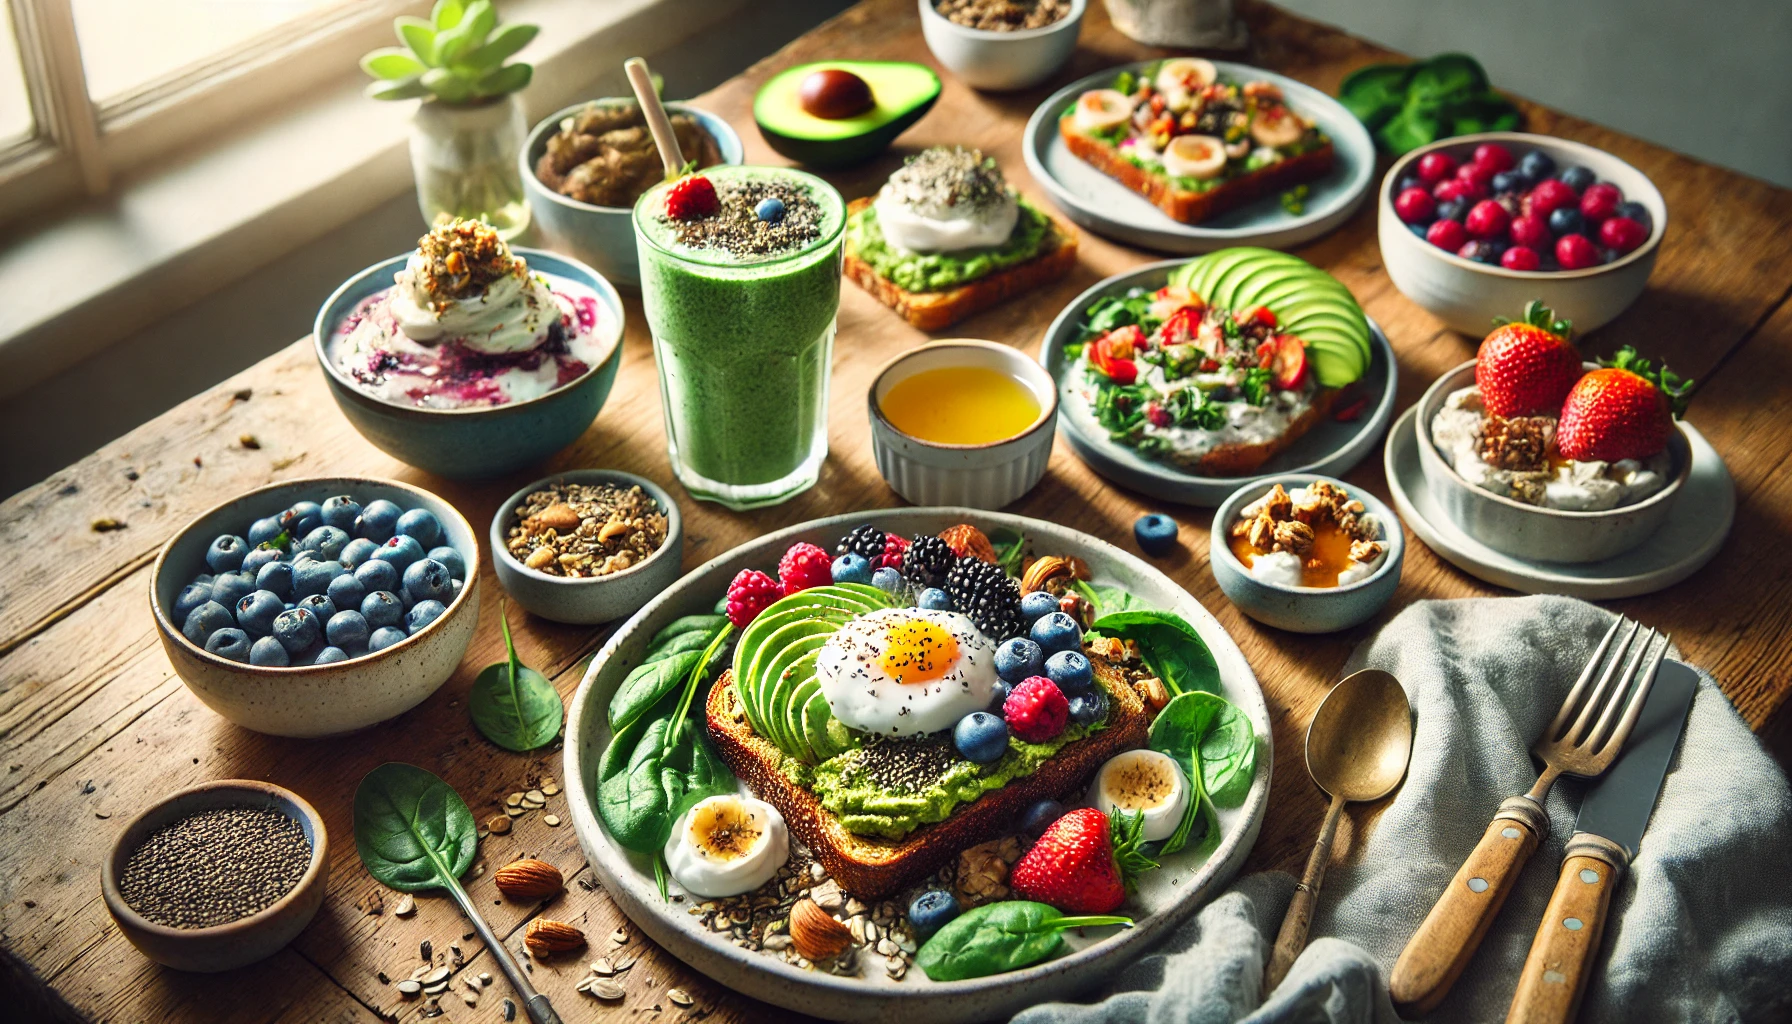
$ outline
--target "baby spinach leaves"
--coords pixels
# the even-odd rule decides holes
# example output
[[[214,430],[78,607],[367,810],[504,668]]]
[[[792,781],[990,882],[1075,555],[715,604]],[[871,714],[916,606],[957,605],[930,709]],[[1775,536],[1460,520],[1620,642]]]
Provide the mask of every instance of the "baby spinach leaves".
[[[1069,928],[1117,925],[1132,926],[1131,918],[1110,915],[1066,916],[1047,904],[1025,901],[1009,901],[988,904],[969,910],[944,926],[919,949],[915,962],[933,981],[949,981],[983,977],[1023,968],[1062,953],[1067,948],[1061,933]]]
[[[520,664],[507,621],[507,610],[501,605],[500,619],[507,650],[507,660],[487,666],[475,680],[468,699],[469,710],[474,724],[485,737],[506,750],[526,752],[548,745],[559,733],[563,723],[563,709],[558,692],[545,676]]]
[[[1135,609],[1101,614],[1092,624],[1089,631],[1138,642],[1143,660],[1174,696],[1203,690],[1213,694],[1221,689],[1218,667],[1210,651],[1190,623],[1173,613]]]
[[[1256,741],[1251,721],[1241,709],[1213,693],[1195,691],[1181,694],[1164,707],[1151,726],[1148,746],[1175,759],[1193,788],[1193,795],[1176,832],[1164,842],[1158,853],[1169,854],[1182,850],[1192,836],[1197,818],[1206,825],[1198,852],[1204,854],[1217,847],[1220,832],[1216,806],[1234,807],[1242,803],[1254,778]]]
[[[408,893],[437,888],[458,889],[458,878],[471,866],[477,847],[476,825],[468,807],[452,787],[428,771],[412,765],[393,762],[382,765],[365,776],[355,793],[353,815],[356,848],[366,869],[380,883]]]
[[[729,623],[723,615],[695,615],[681,617],[659,631],[651,641],[642,663],[630,672],[620,685],[608,708],[608,718],[613,733],[619,733],[643,715],[688,676],[703,651]]]
[[[1517,129],[1523,122],[1517,107],[1491,88],[1482,65],[1463,53],[1446,53],[1427,61],[1404,64],[1379,64],[1362,67],[1342,80],[1339,101],[1370,129],[1380,149],[1399,155],[1447,136]]]
[[[1079,594],[1090,602],[1092,610],[1092,619],[1099,619],[1111,614],[1126,611],[1151,610],[1150,606],[1124,589],[1075,579],[1071,585]]]
[[[995,552],[997,565],[1008,575],[1018,577],[1022,571],[1027,543],[1025,536],[1018,531],[1004,527],[999,527],[990,531],[988,537]]]

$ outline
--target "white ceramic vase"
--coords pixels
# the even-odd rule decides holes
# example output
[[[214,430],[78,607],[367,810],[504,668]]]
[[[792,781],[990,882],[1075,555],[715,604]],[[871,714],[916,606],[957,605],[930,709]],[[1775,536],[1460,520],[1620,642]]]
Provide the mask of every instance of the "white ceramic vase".
[[[1234,14],[1234,0],[1104,0],[1110,17],[1116,28],[1134,40],[1151,45],[1175,47],[1232,50],[1243,48],[1248,40],[1246,27]]]
[[[530,223],[517,157],[528,130],[519,96],[514,93],[475,104],[453,105],[430,99],[421,104],[413,119],[410,150],[419,204],[426,222],[433,225],[443,218],[461,217],[486,221],[508,240],[520,234]]]

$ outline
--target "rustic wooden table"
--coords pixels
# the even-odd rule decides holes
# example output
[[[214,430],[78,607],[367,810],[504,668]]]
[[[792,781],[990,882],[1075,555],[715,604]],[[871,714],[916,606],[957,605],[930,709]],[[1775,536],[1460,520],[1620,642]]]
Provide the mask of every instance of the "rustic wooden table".
[[[361,775],[387,758],[414,761],[446,777],[482,817],[513,791],[561,769],[558,752],[532,758],[502,752],[476,736],[462,702],[477,670],[500,657],[497,588],[486,553],[481,630],[456,676],[414,712],[346,740],[304,742],[266,737],[228,725],[185,690],[160,649],[146,599],[151,558],[168,536],[205,507],[268,481],[318,474],[360,474],[416,481],[448,498],[479,526],[505,494],[547,471],[594,466],[625,468],[670,483],[650,349],[638,302],[631,300],[623,369],[608,407],[579,442],[537,470],[477,486],[430,478],[375,451],[336,412],[306,339],[200,395],[1,505],[0,512],[0,1017],[11,1019],[249,1022],[416,1020],[424,1008],[378,978],[409,976],[422,940],[458,944],[472,973],[493,967],[448,900],[426,897],[413,917],[391,913],[397,896],[369,879],[351,843],[350,798]],[[1650,289],[1628,313],[1587,341],[1601,355],[1631,342],[1702,382],[1690,417],[1728,460],[1741,500],[1734,531],[1715,563],[1669,591],[1611,606],[1671,632],[1689,658],[1713,672],[1739,710],[1783,757],[1792,740],[1781,706],[1792,684],[1785,634],[1792,611],[1792,435],[1782,410],[1792,365],[1792,193],[1532,105],[1526,105],[1532,130],[1578,139],[1623,156],[1658,183],[1673,214]],[[111,924],[99,896],[99,859],[125,819],[161,794],[206,780],[232,777],[278,781],[320,809],[335,840],[329,898],[312,927],[272,959],[221,977],[162,970],[136,952]],[[594,947],[583,959],[535,966],[532,977],[569,1022],[619,1018],[626,1012],[755,1021],[790,1018],[705,980],[639,936],[592,878],[571,829],[532,814],[484,842],[479,863],[492,868],[526,852],[556,863],[575,884],[543,913],[584,927]],[[1253,663],[1270,703],[1279,758],[1268,818],[1246,869],[1298,869],[1323,814],[1322,797],[1297,765],[1304,722],[1352,649],[1375,625],[1332,637],[1295,636],[1254,625],[1223,599],[1204,563],[1209,512],[1168,508],[1184,522],[1183,547],[1163,566],[1220,618]],[[742,515],[686,500],[687,565],[694,566],[761,532],[831,513],[899,503],[874,470],[861,398],[876,365],[924,338],[850,284],[842,290],[828,462],[818,487],[782,507]],[[1477,341],[1451,332],[1396,292],[1380,267],[1371,207],[1301,253],[1343,279],[1387,332],[1398,355],[1403,408],[1439,373],[1471,356]],[[868,0],[698,101],[742,128],[750,162],[780,163],[751,129],[750,101],[758,82],[793,62],[843,56],[933,62],[919,35],[914,0]],[[1020,159],[1020,126],[1048,89],[1017,95],[979,95],[948,76],[940,104],[877,163],[832,177],[848,197],[871,193],[904,154],[934,143],[970,143],[993,153],[1020,189],[1044,203]],[[1392,54],[1260,5],[1250,9],[1253,61],[1332,92],[1349,70]],[[1060,445],[1045,481],[1011,510],[1068,524],[1126,546],[1134,517],[1159,506],[1106,484]],[[1083,287],[1153,256],[1084,235],[1081,265],[1068,281],[964,323],[952,333],[993,338],[1031,350],[1052,316]],[[570,697],[607,632],[525,619],[516,636],[522,656]],[[1414,538],[1394,610],[1416,600],[1498,593],[1443,563]],[[623,1003],[601,1004],[572,989],[620,926],[637,956]],[[1105,66],[1154,54],[1113,31],[1100,5],[1091,3],[1069,80]],[[531,913],[496,897],[488,869],[469,886],[513,949]],[[499,1021],[503,981],[473,1008],[446,997],[443,1019]],[[1349,479],[1386,497],[1379,457],[1367,459]],[[688,1011],[667,998],[674,985],[695,997]]]

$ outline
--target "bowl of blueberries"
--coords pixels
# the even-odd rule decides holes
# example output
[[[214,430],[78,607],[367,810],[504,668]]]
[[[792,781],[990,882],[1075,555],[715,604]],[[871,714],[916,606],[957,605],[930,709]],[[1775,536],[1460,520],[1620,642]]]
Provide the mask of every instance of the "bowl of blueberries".
[[[1413,150],[1393,164],[1382,183],[1378,217],[1379,248],[1390,277],[1401,292],[1455,329],[1478,339],[1487,332],[1495,316],[1506,316],[1539,298],[1585,333],[1609,322],[1631,305],[1645,288],[1666,229],[1667,213],[1662,195],[1641,171],[1609,153],[1569,140],[1522,133],[1500,132],[1458,136]]]
[[[152,573],[151,602],[165,651],[185,684],[210,708],[236,724],[266,734],[306,738],[348,733],[389,719],[419,704],[449,678],[461,660],[477,625],[479,548],[471,526],[449,503],[429,492],[392,481],[361,478],[310,478],[270,485],[235,498],[199,516],[163,546]]]

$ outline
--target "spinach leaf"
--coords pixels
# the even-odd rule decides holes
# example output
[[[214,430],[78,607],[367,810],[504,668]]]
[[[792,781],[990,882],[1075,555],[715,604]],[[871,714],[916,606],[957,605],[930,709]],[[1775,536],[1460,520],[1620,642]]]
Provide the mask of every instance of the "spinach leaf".
[[[1161,847],[1160,854],[1176,853],[1190,840],[1197,817],[1206,823],[1198,853],[1207,854],[1217,847],[1220,829],[1216,805],[1238,806],[1248,793],[1254,777],[1256,745],[1253,726],[1242,710],[1217,695],[1200,691],[1181,694],[1164,707],[1150,728],[1149,746],[1177,760],[1195,792],[1176,831]]]
[[[1072,585],[1077,592],[1092,604],[1092,619],[1100,619],[1108,615],[1126,611],[1152,611],[1148,604],[1122,588],[1091,583],[1077,579]]]
[[[369,874],[383,884],[408,893],[437,888],[458,889],[457,878],[470,867],[477,849],[477,828],[469,808],[454,790],[431,772],[412,765],[394,762],[381,765],[363,778],[355,794],[353,810],[354,835],[358,853]]]
[[[563,707],[558,693],[551,682],[539,672],[520,665],[507,621],[507,610],[501,605],[500,619],[507,650],[507,660],[487,666],[477,677],[468,698],[469,711],[476,727],[488,739],[502,748],[517,752],[526,752],[548,745],[559,733],[563,723]]]
[[[724,615],[693,615],[679,618],[660,630],[651,641],[642,664],[633,669],[620,685],[608,708],[608,719],[613,732],[619,732],[653,707],[665,694],[673,690],[695,665],[701,652],[728,623]]]
[[[1141,650],[1141,656],[1153,673],[1176,695],[1197,691],[1217,692],[1220,688],[1219,670],[1213,656],[1191,625],[1173,613],[1144,610],[1130,610],[1104,614],[1092,623],[1090,631],[1137,641]]]
[[[1120,296],[1105,296],[1097,300],[1086,309],[1084,322],[1080,326],[1077,342],[1085,342],[1122,326],[1138,324],[1149,332],[1159,322],[1149,314],[1153,296],[1144,289],[1135,287]]]
[[[943,927],[917,951],[915,963],[935,982],[983,977],[1022,968],[1062,953],[1067,948],[1061,933],[1069,928],[1133,924],[1130,918],[1110,915],[1066,916],[1046,904],[1026,901],[1008,901],[988,904],[969,910]]]
[[[998,566],[1008,575],[1018,577],[1021,573],[1025,556],[1026,538],[1020,532],[1006,528],[998,528],[990,532],[989,538],[995,551]]]
[[[720,614],[711,615],[687,615],[674,620],[655,634],[649,645],[649,656],[668,642],[680,636],[695,634],[710,638],[724,626],[728,624],[727,616]]]

